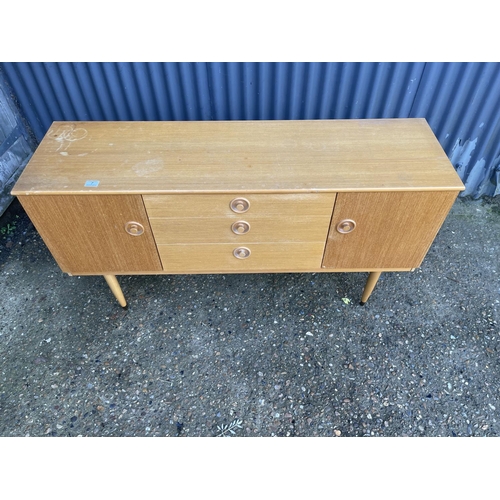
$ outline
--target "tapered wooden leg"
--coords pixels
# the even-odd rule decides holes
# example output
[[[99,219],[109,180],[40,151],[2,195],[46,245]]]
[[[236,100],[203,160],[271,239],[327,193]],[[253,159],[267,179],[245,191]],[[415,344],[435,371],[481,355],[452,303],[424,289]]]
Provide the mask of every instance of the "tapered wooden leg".
[[[381,272],[370,272],[364,289],[363,292],[360,304],[364,305],[370,296],[381,274]]]
[[[127,308],[127,304],[123,294],[120,286],[115,275],[103,275],[112,292],[119,303],[123,308]]]

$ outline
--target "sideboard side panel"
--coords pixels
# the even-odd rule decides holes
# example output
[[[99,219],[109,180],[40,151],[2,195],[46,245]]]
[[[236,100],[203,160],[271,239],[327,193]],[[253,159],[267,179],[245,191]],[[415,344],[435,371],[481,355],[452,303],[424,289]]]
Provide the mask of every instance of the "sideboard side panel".
[[[84,273],[101,274],[149,271],[161,271],[162,267],[142,199],[140,195],[41,195],[37,196],[18,196],[22,205],[62,270],[72,274]],[[131,236],[125,230],[125,224],[129,221],[138,222],[144,226],[144,233],[139,236]]]

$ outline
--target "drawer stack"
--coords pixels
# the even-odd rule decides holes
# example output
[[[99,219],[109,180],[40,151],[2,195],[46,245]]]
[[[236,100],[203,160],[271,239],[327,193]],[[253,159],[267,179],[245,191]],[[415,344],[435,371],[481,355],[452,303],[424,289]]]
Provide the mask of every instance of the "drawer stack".
[[[335,198],[335,193],[308,194],[190,194],[168,195],[144,195],[143,198],[164,271],[173,273],[178,272],[209,273],[213,272],[292,271],[320,269]]]

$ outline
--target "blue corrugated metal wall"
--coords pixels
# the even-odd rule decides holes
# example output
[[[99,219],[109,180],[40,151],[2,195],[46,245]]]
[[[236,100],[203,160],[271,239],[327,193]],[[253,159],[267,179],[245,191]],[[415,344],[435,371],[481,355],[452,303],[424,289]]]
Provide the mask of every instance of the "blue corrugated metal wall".
[[[426,118],[466,186],[466,191],[462,194],[477,197],[483,195],[500,195],[500,63],[430,63],[426,65],[410,116]]]
[[[1,63],[0,68],[7,77],[36,136],[40,141],[53,120],[236,120],[259,119],[313,119],[425,117],[466,185],[465,195],[479,196],[500,194],[500,63]]]

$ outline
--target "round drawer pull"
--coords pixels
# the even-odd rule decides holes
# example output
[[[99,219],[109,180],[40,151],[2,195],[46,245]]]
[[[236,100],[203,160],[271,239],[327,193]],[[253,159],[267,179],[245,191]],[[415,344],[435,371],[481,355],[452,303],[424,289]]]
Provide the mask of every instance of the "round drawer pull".
[[[144,233],[144,229],[143,225],[137,222],[131,221],[130,221],[125,224],[125,229],[127,233],[133,236],[139,236],[143,234]]]
[[[247,211],[250,207],[250,203],[247,199],[243,198],[236,198],[231,201],[230,206],[231,210],[237,213],[243,213]]]
[[[231,228],[234,233],[238,235],[248,233],[250,229],[250,224],[244,221],[239,221],[232,224]]]
[[[250,249],[249,249],[245,247],[239,247],[235,249],[234,248],[233,254],[236,258],[241,259],[245,259],[249,257],[251,253]]]
[[[339,233],[343,233],[344,234],[352,232],[355,228],[356,226],[356,222],[352,220],[348,219],[347,219],[340,221],[336,228]]]

